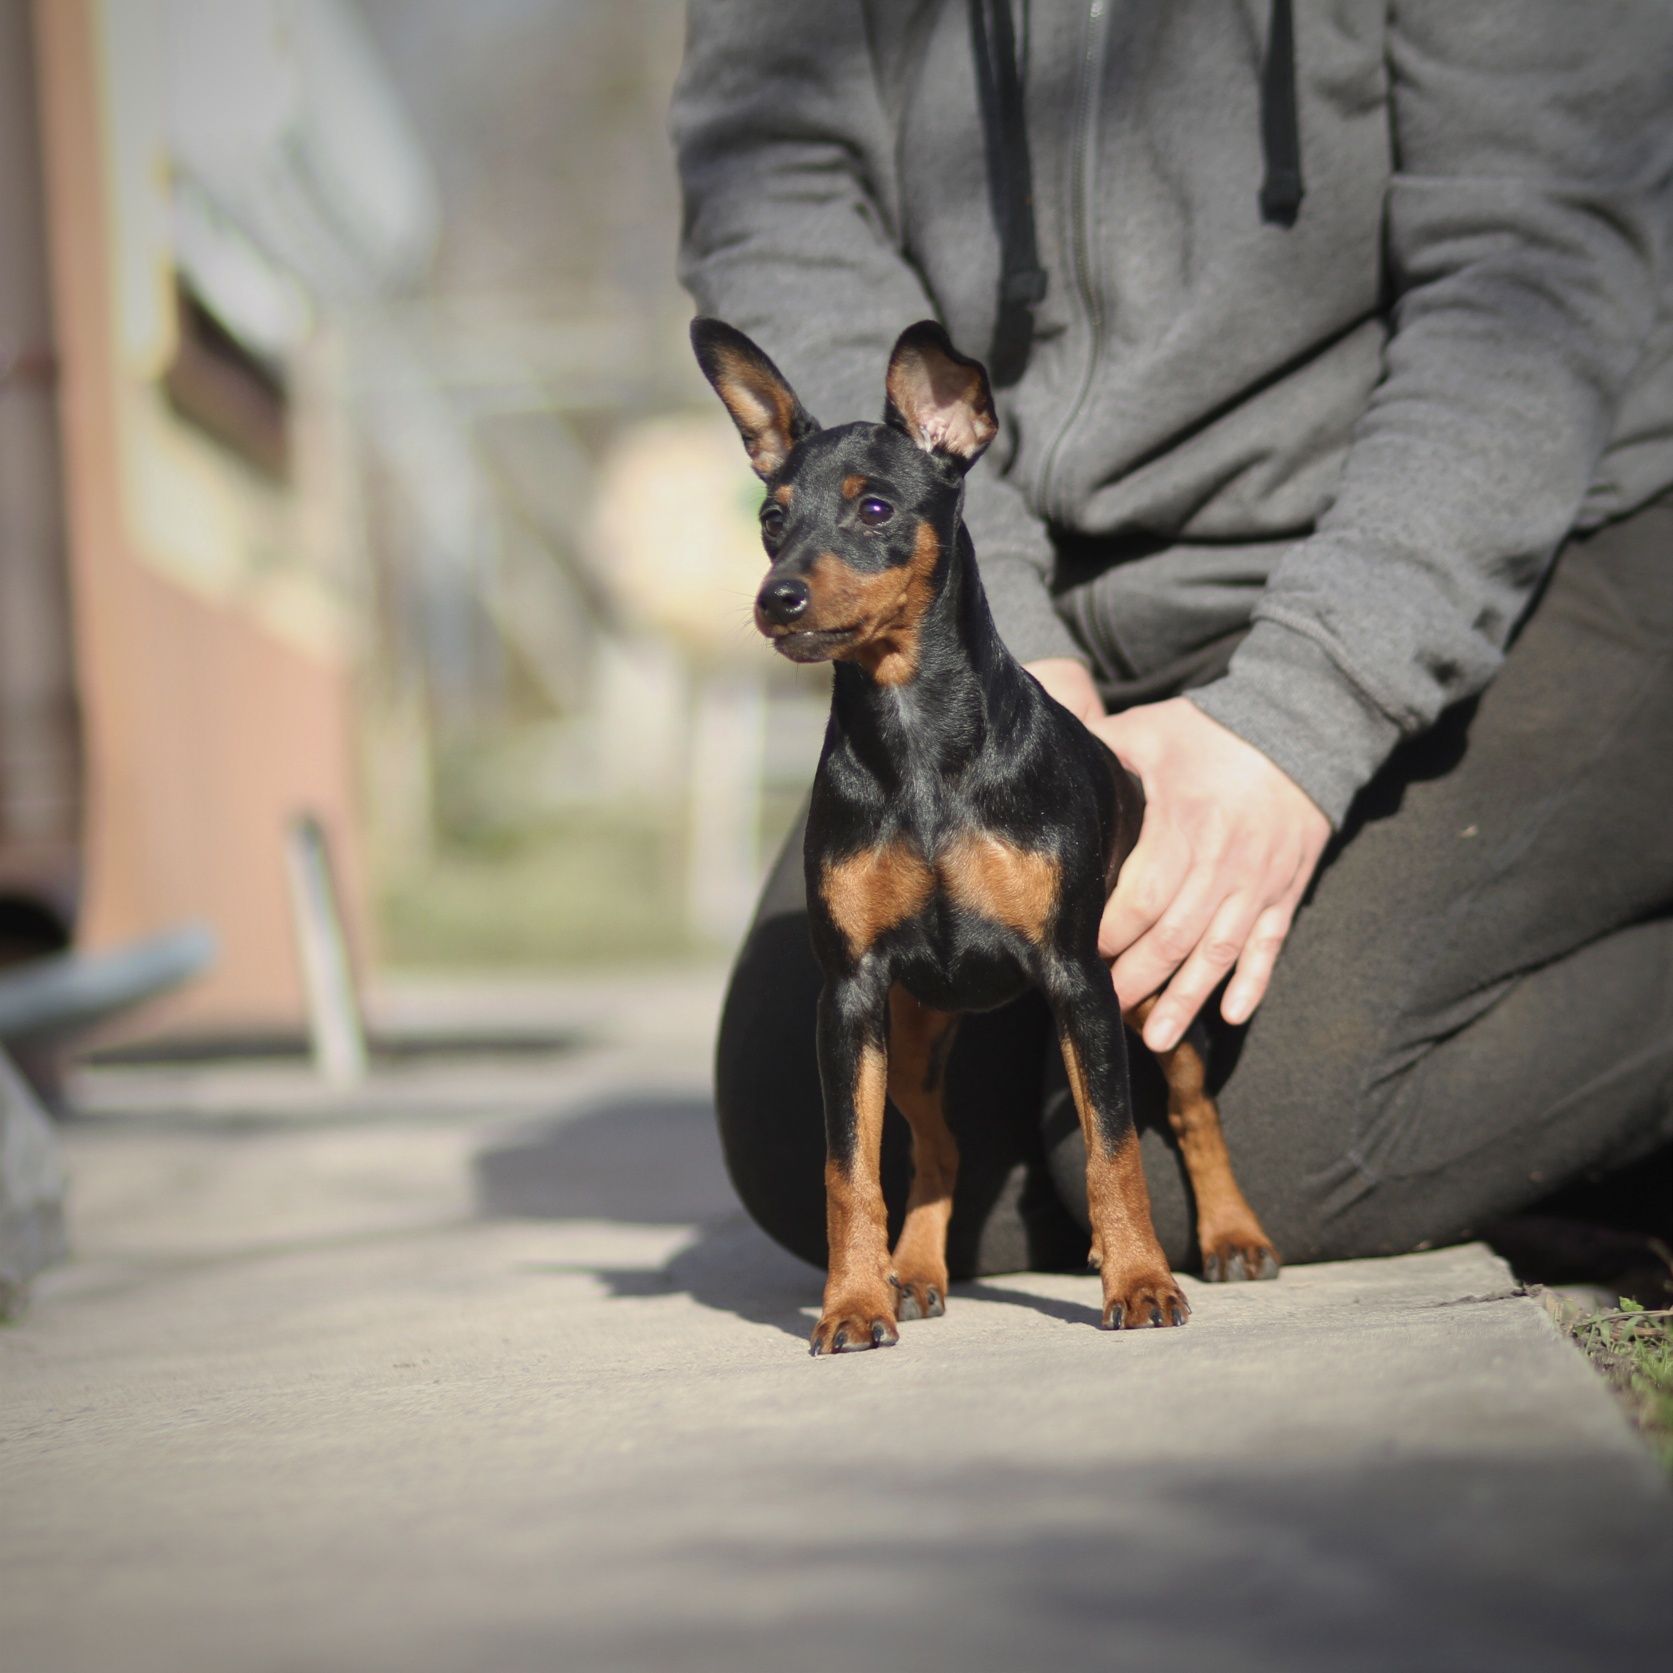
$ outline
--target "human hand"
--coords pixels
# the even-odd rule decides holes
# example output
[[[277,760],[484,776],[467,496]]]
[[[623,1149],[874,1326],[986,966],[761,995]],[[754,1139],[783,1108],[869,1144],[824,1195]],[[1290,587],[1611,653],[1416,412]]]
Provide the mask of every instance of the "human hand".
[[[1099,952],[1112,961],[1112,976],[1123,1011],[1167,986],[1144,1024],[1144,1043],[1154,1051],[1171,1050],[1220,981],[1236,967],[1220,1009],[1229,1024],[1245,1023],[1263,998],[1275,961],[1331,832],[1327,817],[1274,762],[1181,697],[1092,720],[1091,728],[1143,782],[1147,805],[1139,841],[1124,865],[1100,925]]]

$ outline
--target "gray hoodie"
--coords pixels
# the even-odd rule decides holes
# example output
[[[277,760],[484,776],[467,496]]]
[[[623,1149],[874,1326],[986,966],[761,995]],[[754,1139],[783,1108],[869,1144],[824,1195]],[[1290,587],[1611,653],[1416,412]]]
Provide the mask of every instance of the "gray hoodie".
[[[1486,685],[1564,537],[1626,514],[1673,486],[1673,5],[1659,0],[1296,0],[1295,89],[1305,193],[1292,226],[1262,219],[1262,79],[1272,8],[1255,0],[1038,0],[1014,9],[1040,263],[1048,277],[1024,371],[1000,396],[1001,438],[970,480],[966,514],[997,623],[1017,657],[1075,656],[1107,680],[1138,681],[1242,638],[1225,674],[1191,693],[1200,708],[1267,753],[1336,821],[1397,742]],[[968,354],[987,355],[995,336],[1003,194],[990,173],[969,14],[963,0],[691,0],[688,47],[672,113],[686,207],[681,274],[701,306],[758,338],[825,424],[879,415],[885,356],[903,325],[934,313]]]

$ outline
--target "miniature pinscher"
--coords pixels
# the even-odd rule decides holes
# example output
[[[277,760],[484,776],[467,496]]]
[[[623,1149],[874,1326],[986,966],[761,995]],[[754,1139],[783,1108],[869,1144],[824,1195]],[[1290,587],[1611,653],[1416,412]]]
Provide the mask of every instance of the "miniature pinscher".
[[[1050,1006],[1085,1140],[1092,1265],[1101,1272],[1105,1329],[1183,1325],[1191,1311],[1155,1238],[1132,1113],[1122,1015],[1097,943],[1100,916],[1144,816],[1142,788],[1088,728],[1051,698],[1004,648],[989,611],[962,516],[964,478],[998,431],[986,370],[958,353],[935,321],[916,323],[899,337],[888,367],[883,421],[822,429],[757,345],[719,320],[697,319],[691,331],[698,362],[732,417],[766,492],[759,519],[770,568],[754,604],[756,626],[792,662],[834,662],[832,709],[806,823],[805,862],[812,940],[824,977],[816,1024],[827,1142],[828,1278],[811,1348],[816,1355],[895,1344],[898,1321],[940,1315],[947,1292],[946,1240],[958,1158],[941,1099],[947,1055],[962,1012],[990,1010],[1036,985]],[[1162,1057],[1170,1117],[1194,1190],[1204,1274],[1214,1279],[1271,1277],[1278,1258],[1234,1178],[1198,1041],[1192,1036]],[[903,1228],[891,1253],[879,1167],[886,1097],[911,1125],[913,1175]]]

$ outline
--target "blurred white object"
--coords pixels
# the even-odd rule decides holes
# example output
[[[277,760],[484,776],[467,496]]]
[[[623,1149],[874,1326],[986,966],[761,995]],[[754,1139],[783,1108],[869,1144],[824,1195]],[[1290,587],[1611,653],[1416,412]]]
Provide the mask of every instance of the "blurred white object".
[[[619,438],[602,463],[588,548],[591,566],[628,621],[677,647],[691,672],[689,720],[681,738],[686,754],[688,852],[686,898],[688,927],[700,938],[730,944],[745,928],[759,881],[763,788],[767,770],[768,682],[784,670],[754,629],[753,600],[766,566],[756,516],[762,489],[743,461],[733,427],[720,414],[658,417],[635,425]],[[623,680],[609,688],[618,714],[604,716],[604,734],[646,727],[656,691]]]
[[[600,466],[588,551],[593,570],[630,620],[671,640],[690,659],[704,666],[737,667],[751,660],[770,666],[752,622],[754,596],[767,567],[756,518],[762,489],[745,464],[735,431],[722,414],[655,417],[629,427],[615,440]]]
[[[179,250],[189,277],[215,312],[235,328],[248,319],[261,334],[288,309],[262,263],[275,264],[320,298],[343,300],[404,288],[424,275],[439,231],[439,202],[428,164],[357,12],[342,0],[162,0],[169,153],[188,233]]]
[[[325,831],[315,817],[304,815],[295,818],[286,834],[285,849],[298,951],[307,1003],[315,1066],[327,1083],[336,1087],[358,1086],[367,1076],[368,1056],[360,1003],[337,898]]]

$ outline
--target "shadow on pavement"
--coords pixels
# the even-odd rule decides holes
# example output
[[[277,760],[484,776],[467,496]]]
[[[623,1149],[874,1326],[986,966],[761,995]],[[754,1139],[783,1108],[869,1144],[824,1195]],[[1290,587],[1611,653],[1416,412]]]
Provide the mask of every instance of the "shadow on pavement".
[[[705,1099],[662,1094],[610,1098],[573,1115],[533,1122],[517,1130],[509,1141],[479,1153],[474,1162],[480,1213],[488,1219],[601,1220],[663,1226],[698,1222],[736,1210],[737,1202],[725,1174],[711,1105]]]
[[[995,1302],[1017,1306],[1066,1323],[1100,1327],[1102,1309],[1098,1302],[1101,1296],[1099,1281],[1089,1268],[1086,1278],[1086,1293],[1090,1299],[1085,1304],[1029,1292],[1003,1289],[980,1280],[955,1281],[951,1286],[952,1296]]]
[[[896,1469],[886,1503],[913,1509],[911,1529],[889,1529],[880,1513],[848,1527],[822,1524],[808,1509],[824,1495],[817,1462],[785,1455],[748,1474],[749,1512],[639,1548],[640,1578],[666,1608],[567,1639],[568,1653],[603,1673],[654,1666],[669,1673],[717,1667],[795,1666],[810,1673],[859,1667],[998,1669],[1093,1666],[1162,1673],[1233,1667],[1243,1673],[1410,1673],[1414,1669],[1468,1669],[1472,1673],[1578,1673],[1655,1664],[1665,1650],[1665,1566],[1673,1553],[1660,1497],[1629,1458],[1500,1456],[1264,1463],[1260,1458],[1128,1465]],[[766,1604],[725,1620],[690,1603],[728,1594],[744,1574]],[[707,1465],[696,1464],[686,1486],[702,1491]]]
[[[663,1269],[584,1267],[610,1286],[613,1297],[633,1299],[682,1291],[702,1305],[805,1338],[809,1325],[801,1310],[817,1301],[819,1278],[815,1270],[771,1241],[742,1212],[726,1175],[710,1103],[700,1098],[652,1095],[612,1099],[572,1116],[524,1126],[509,1142],[480,1153],[474,1161],[478,1209],[488,1219],[599,1220],[650,1226],[694,1226],[694,1237]]]
[[[649,1095],[612,1099],[573,1115],[526,1125],[507,1142],[479,1153],[474,1162],[478,1210],[487,1219],[596,1220],[651,1226],[694,1226],[694,1237],[662,1268],[555,1265],[547,1270],[585,1271],[609,1285],[612,1296],[631,1300],[682,1291],[705,1306],[806,1339],[823,1274],[774,1242],[740,1210],[722,1161],[712,1106],[701,1098]],[[1002,1289],[977,1280],[954,1283],[952,1294],[1024,1307],[1070,1323],[1097,1325],[1098,1307]]]

